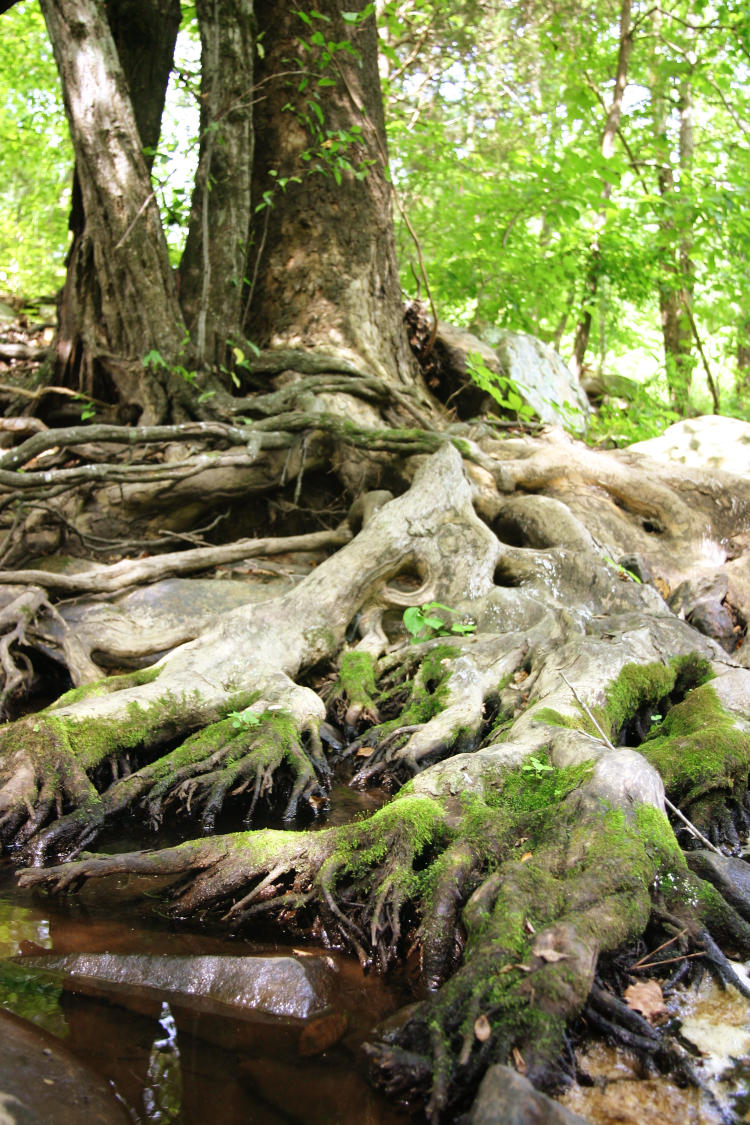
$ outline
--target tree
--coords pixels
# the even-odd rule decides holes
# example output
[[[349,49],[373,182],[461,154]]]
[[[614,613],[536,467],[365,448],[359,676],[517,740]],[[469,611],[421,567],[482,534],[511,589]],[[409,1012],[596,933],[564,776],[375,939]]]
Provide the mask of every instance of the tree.
[[[161,225],[143,151],[145,141],[155,141],[171,59],[169,39],[173,47],[176,23],[158,19],[160,8],[153,8],[154,24],[168,33],[161,53],[169,61],[159,69],[162,80],[156,83],[156,104],[149,104],[155,92],[150,84],[140,99],[142,138],[125,70],[103,9],[86,0],[74,4],[47,2],[42,7],[60,74],[77,167],[72,223],[75,236],[68,263],[68,277],[63,298],[57,344],[59,366],[81,373],[80,389],[92,395],[97,392],[96,374],[109,379],[124,399],[137,402],[145,421],[163,419],[167,394],[163,382],[177,398],[180,381],[154,370],[145,378],[140,359],[150,351],[157,351],[171,362],[178,358],[185,333]],[[123,47],[123,55],[131,60],[138,55]],[[134,27],[127,19],[122,26]]]
[[[620,12],[620,26],[619,45],[612,101],[608,108],[601,143],[601,157],[608,161],[614,153],[616,136],[622,113],[623,100],[628,79],[628,68],[634,33],[631,23],[631,0],[623,0]],[[590,306],[597,294],[600,251],[596,235],[590,250],[591,260],[587,273],[585,288],[587,306],[583,310],[576,329],[572,361],[573,369],[580,378],[587,349],[592,319],[592,310]],[[603,209],[611,197],[613,184],[606,178],[602,186]],[[602,209],[599,219],[600,226],[606,222],[606,210]]]
[[[192,232],[210,276],[185,271],[195,325],[204,311],[206,362],[231,348],[242,397],[207,379],[201,389],[220,418],[179,424],[41,429],[0,456],[8,568],[0,581],[22,591],[3,608],[4,705],[15,715],[15,693],[33,681],[33,654],[55,654],[76,685],[49,706],[0,728],[0,832],[5,847],[27,864],[22,882],[62,889],[121,871],[173,878],[172,907],[179,916],[216,914],[230,925],[248,925],[261,914],[354,951],[363,963],[387,967],[414,945],[430,995],[389,1038],[375,1038],[369,1051],[385,1087],[424,1104],[432,1120],[451,1120],[468,1105],[487,1066],[511,1060],[540,1085],[557,1080],[566,1026],[593,996],[599,959],[679,921],[685,950],[701,950],[727,980],[731,973],[716,941],[750,954],[747,902],[729,904],[706,881],[706,855],[684,857],[664,809],[677,805],[703,835],[730,844],[747,824],[749,673],[732,651],[750,614],[745,577],[750,494],[747,481],[640,462],[635,454],[590,450],[559,435],[499,437],[491,424],[455,425],[426,391],[402,340],[370,5],[345,9],[327,0],[310,13],[255,8],[263,48],[251,93],[265,98],[256,117],[244,338],[221,340],[218,261],[236,262],[236,245],[213,258],[205,209],[230,216],[228,229],[244,237],[243,144],[228,144],[238,183],[220,177],[206,120]],[[96,276],[103,290],[128,297],[135,264],[128,249],[119,273],[98,255],[153,221],[137,132],[109,26],[81,0],[67,21],[45,0],[64,79]],[[301,581],[218,615],[155,620],[143,631],[124,608],[115,628],[95,599],[164,576],[296,549],[314,552],[316,564]],[[251,828],[264,804],[298,830],[326,802],[334,766],[391,786],[397,796],[367,819],[315,832]],[[177,847],[114,856],[82,853],[109,824],[128,814],[158,832],[166,817],[186,816],[205,834]],[[105,150],[120,175],[121,197],[108,180],[88,118],[82,73],[96,62],[102,77],[94,109],[104,92],[124,114]],[[47,535],[47,549],[80,540],[86,549],[142,555],[75,574],[29,567]],[[129,324],[121,358],[154,418],[175,407],[174,370],[135,373],[134,327]],[[264,535],[159,553],[201,518],[219,507],[235,536],[241,527]],[[148,248],[155,309],[171,316],[175,299],[159,238]],[[638,1025],[663,1066],[691,1070],[670,1039]],[[214,9],[202,20],[205,57],[242,13],[232,8],[216,25]],[[179,355],[179,308],[163,342],[154,319],[149,337],[165,360]],[[58,600],[88,598],[74,630]],[[633,1029],[625,1003],[611,1000],[609,1024]],[[247,129],[242,86],[215,113],[240,100],[238,135]],[[226,816],[245,830],[214,835]]]

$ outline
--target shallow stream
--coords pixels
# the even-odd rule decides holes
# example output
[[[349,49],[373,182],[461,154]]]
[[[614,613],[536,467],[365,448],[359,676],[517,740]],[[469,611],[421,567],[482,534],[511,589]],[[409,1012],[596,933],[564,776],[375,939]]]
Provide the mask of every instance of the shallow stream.
[[[0,865],[0,958],[10,958],[24,970],[55,955],[108,954],[107,962],[127,969],[128,982],[115,984],[66,975],[63,990],[1,979],[7,961],[0,962],[0,1004],[59,1036],[76,1057],[111,1084],[134,1122],[179,1122],[183,1125],[333,1125],[355,1121],[370,1125],[399,1125],[410,1120],[369,1085],[360,1046],[376,1024],[414,997],[405,984],[362,972],[355,960],[308,946],[207,933],[172,922],[160,914],[158,900],[142,898],[149,885],[132,879],[114,890],[111,880],[86,885],[78,896],[55,897],[18,888],[10,863]],[[274,1015],[202,995],[194,986],[167,994],[139,979],[138,968],[168,957],[183,965],[216,964],[215,958],[293,957],[297,965],[313,965],[313,1018]],[[331,819],[351,819],[360,801],[348,788]],[[136,840],[122,840],[105,850],[137,847]]]

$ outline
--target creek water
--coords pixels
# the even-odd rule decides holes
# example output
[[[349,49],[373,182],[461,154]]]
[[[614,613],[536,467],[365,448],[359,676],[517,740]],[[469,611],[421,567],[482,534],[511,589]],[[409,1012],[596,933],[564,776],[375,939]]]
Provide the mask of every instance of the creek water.
[[[158,898],[143,898],[149,884],[130,879],[115,887],[112,880],[89,884],[77,896],[57,897],[18,888],[10,863],[0,864],[0,959],[12,958],[16,967],[42,959],[49,954],[150,955],[178,958],[293,956],[299,961],[314,957],[325,1005],[322,1015],[311,1021],[270,1016],[171,992],[166,998],[132,981],[132,986],[102,987],[68,979],[61,993],[27,994],[12,983],[3,985],[0,960],[0,1004],[62,1036],[64,1044],[81,1061],[112,1085],[134,1122],[178,1122],[182,1125],[333,1125],[355,1121],[371,1125],[399,1125],[411,1119],[369,1085],[360,1046],[378,1022],[415,997],[405,983],[364,974],[355,960],[324,950],[277,941],[272,930],[232,937],[172,922],[160,912]],[[341,802],[333,802],[330,823],[350,819],[361,805],[356,794],[342,786]],[[137,838],[107,841],[106,850],[125,850],[148,842]]]

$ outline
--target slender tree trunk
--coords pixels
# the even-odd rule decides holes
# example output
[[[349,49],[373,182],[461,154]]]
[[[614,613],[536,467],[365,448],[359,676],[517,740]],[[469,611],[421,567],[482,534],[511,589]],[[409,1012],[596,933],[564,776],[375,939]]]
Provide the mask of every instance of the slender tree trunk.
[[[672,140],[668,130],[668,110],[661,77],[654,75],[652,95],[654,128],[657,145],[658,184],[662,205],[659,221],[662,253],[662,277],[659,284],[659,304],[666,371],[671,405],[682,415],[688,412],[693,369],[695,364],[692,352],[693,335],[690,321],[693,269],[690,259],[690,218],[677,213],[684,204],[682,199],[676,199],[676,181],[671,159]],[[681,181],[689,178],[693,147],[692,103],[689,78],[684,78],[680,92],[679,160]],[[657,12],[655,26],[658,35],[660,29],[660,17]]]
[[[581,377],[590,335],[593,311],[601,268],[601,259],[599,236],[606,220],[606,205],[611,196],[612,186],[609,181],[604,181],[602,187],[602,208],[597,218],[595,230],[589,249],[589,259],[584,285],[583,304],[577,325],[571,366],[577,377]],[[614,151],[614,142],[621,118],[623,98],[628,79],[628,70],[633,41],[631,22],[631,0],[622,0],[620,12],[620,24],[619,47],[613,98],[608,110],[600,146],[601,155],[605,159],[610,159]]]
[[[251,198],[253,75],[253,0],[198,0],[197,9],[202,41],[202,73],[199,163],[195,183],[187,241],[180,267],[180,298],[198,365],[222,366],[227,358],[227,342],[241,337],[242,286],[247,251]]]
[[[166,369],[146,371],[140,362],[148,351],[158,351],[168,366],[179,354],[184,331],[159,214],[143,152],[144,143],[155,144],[176,30],[174,5],[114,3],[110,13],[122,41],[123,65],[103,8],[93,0],[42,0],[42,6],[61,78],[65,105],[76,157],[77,174],[73,213],[74,235],[69,260],[56,353],[59,372],[85,392],[103,397],[115,387],[120,401],[131,402],[144,423],[164,419],[169,413],[169,397],[182,389]],[[126,67],[132,69],[135,109]]]
[[[246,333],[260,348],[319,350],[404,386],[412,386],[418,378],[405,333],[391,213],[391,189],[385,175],[385,131],[377,59],[377,34],[373,17],[355,25],[344,22],[338,0],[322,0],[315,7],[320,16],[307,25],[292,5],[256,0],[258,33],[265,45],[265,57],[257,61],[257,86],[262,92],[255,113],[256,156],[252,183],[256,207],[248,269],[250,284]],[[326,44],[348,42],[346,50],[315,44],[320,35]],[[363,0],[346,4],[347,10],[363,10]]]
[[[736,356],[736,365],[737,369],[736,384],[737,393],[745,398],[750,392],[750,319],[746,319],[741,325],[737,335]]]

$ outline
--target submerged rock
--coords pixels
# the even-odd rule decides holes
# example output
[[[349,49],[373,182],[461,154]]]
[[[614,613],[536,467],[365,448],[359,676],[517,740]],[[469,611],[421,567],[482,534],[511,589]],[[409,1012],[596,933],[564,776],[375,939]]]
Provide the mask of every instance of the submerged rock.
[[[200,1006],[202,1000],[273,1016],[306,1020],[322,1011],[330,1004],[332,996],[331,967],[327,960],[319,957],[299,958],[288,956],[168,956],[152,954],[90,954],[46,955],[23,958],[23,964],[63,975],[63,986],[75,990],[76,984],[105,987],[132,992],[170,994],[183,1005]]]
[[[130,1118],[103,1080],[83,1065],[53,1037],[9,1013],[0,1011],[0,1125],[122,1125],[128,1125]]]

